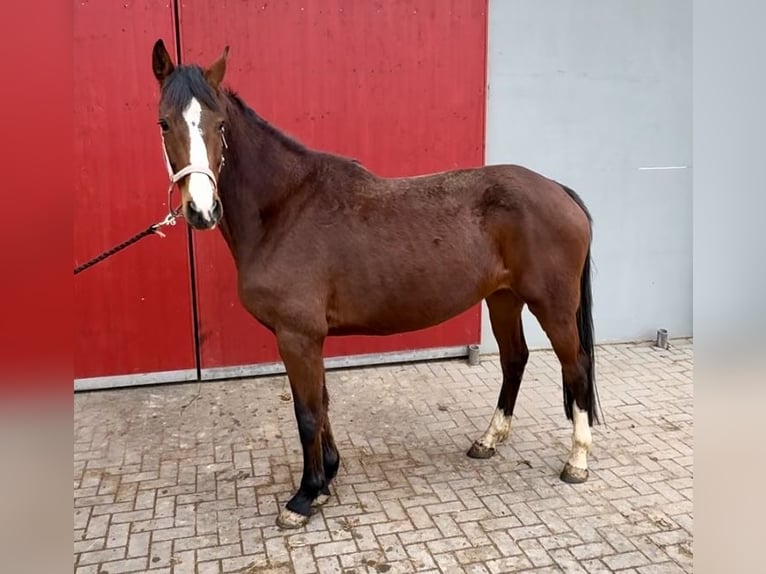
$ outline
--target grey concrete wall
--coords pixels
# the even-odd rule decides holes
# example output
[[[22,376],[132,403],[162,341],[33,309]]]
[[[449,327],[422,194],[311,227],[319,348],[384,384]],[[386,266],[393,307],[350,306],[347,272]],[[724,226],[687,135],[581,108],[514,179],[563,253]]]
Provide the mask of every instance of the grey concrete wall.
[[[594,320],[599,343],[653,338],[658,327],[667,328],[671,337],[692,334],[691,55],[691,0],[489,0],[488,90],[486,164],[515,163],[534,169],[575,189],[584,198],[594,218]],[[550,346],[535,319],[525,309],[525,331],[530,348]],[[482,342],[484,352],[497,351],[484,308]]]

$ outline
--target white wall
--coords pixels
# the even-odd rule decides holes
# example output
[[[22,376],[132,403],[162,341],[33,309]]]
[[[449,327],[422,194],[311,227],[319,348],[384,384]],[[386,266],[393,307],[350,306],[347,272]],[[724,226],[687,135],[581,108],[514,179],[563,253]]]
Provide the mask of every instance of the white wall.
[[[594,319],[598,342],[652,339],[658,328],[667,328],[671,337],[692,335],[691,56],[691,0],[592,0],[583,3],[570,0],[490,0],[489,24],[486,164],[515,163],[534,169],[575,189],[584,199],[594,217]],[[525,332],[530,348],[550,346],[534,318],[525,309]],[[497,352],[485,307],[482,322],[482,351]],[[644,170],[648,168],[679,166],[683,169]]]

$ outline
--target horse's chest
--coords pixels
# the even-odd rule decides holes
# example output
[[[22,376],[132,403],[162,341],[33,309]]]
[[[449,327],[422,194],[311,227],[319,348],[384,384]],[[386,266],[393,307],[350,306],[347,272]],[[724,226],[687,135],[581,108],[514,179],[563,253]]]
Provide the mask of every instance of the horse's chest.
[[[262,268],[254,267],[248,272],[240,272],[238,284],[240,301],[246,310],[260,321],[270,327],[277,326],[290,317],[304,317],[319,309],[313,309],[321,299],[318,295],[318,287],[315,281],[311,280],[310,274],[298,272],[277,266]],[[306,307],[313,307],[309,311]]]
[[[280,289],[277,283],[267,277],[259,276],[254,273],[240,273],[238,280],[238,293],[240,301],[244,308],[251,314],[261,321],[270,326],[275,322],[274,311],[280,296]]]

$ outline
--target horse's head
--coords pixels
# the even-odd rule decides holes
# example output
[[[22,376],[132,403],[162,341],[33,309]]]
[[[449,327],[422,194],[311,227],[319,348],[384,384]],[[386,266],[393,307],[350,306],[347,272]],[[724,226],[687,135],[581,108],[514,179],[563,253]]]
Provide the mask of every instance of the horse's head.
[[[154,74],[160,84],[159,121],[169,174],[181,191],[183,216],[194,229],[213,229],[222,216],[223,210],[217,188],[218,177],[223,164],[225,118],[223,112],[219,87],[225,73],[228,50],[227,45],[221,57],[205,70],[197,66],[188,65],[175,67],[161,39],[154,44],[152,65]]]

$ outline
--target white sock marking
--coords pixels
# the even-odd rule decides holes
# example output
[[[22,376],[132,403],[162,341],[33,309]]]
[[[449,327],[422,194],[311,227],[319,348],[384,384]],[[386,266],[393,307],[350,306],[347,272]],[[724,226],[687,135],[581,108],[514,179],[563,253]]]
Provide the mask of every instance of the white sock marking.
[[[188,126],[190,143],[189,158],[190,164],[206,168],[210,168],[208,154],[200,126],[202,110],[200,103],[196,98],[193,98],[182,114]],[[206,175],[201,173],[191,173],[188,177],[188,191],[198,210],[206,220],[210,220],[214,202],[214,191],[212,183]]]
[[[494,448],[496,444],[502,442],[507,438],[510,431],[511,423],[511,417],[505,415],[502,409],[496,409],[491,420],[488,428],[484,434],[479,440],[479,444],[488,448]]]
[[[569,459],[569,464],[576,468],[583,469],[587,469],[587,456],[591,449],[592,440],[591,431],[588,421],[588,416],[587,412],[580,409],[575,402],[573,405],[573,423],[572,450]]]

